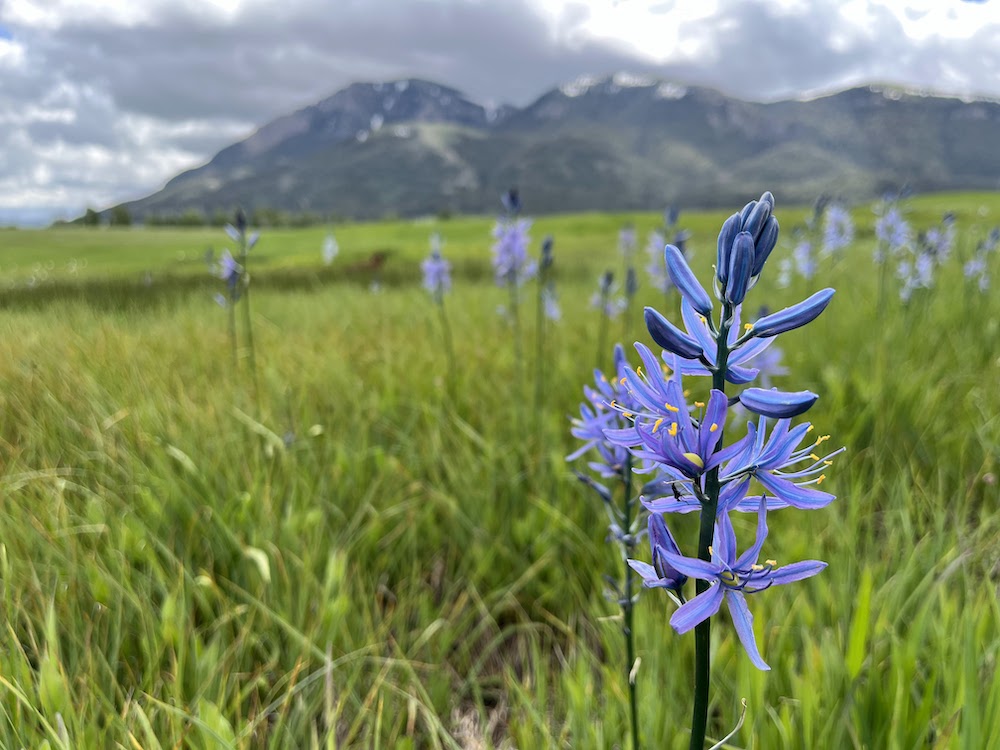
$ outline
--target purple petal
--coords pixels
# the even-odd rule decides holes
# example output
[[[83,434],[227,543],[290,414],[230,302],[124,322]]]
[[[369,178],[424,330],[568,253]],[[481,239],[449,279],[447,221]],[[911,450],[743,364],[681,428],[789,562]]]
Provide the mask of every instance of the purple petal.
[[[627,563],[643,580],[645,585],[650,581],[654,582],[659,580],[659,576],[653,566],[645,562],[633,559],[628,559]]]
[[[689,334],[695,338],[704,350],[706,357],[710,362],[714,363],[717,348],[717,344],[706,324],[687,300],[682,298],[681,309],[682,319]]]
[[[827,563],[815,560],[807,560],[786,565],[776,569],[772,572],[768,580],[774,585],[781,585],[805,579],[813,576],[817,574],[827,567]]]
[[[680,554],[680,551],[674,538],[665,523],[663,518],[658,514],[651,514],[648,521],[648,527],[651,547],[657,546],[662,547],[664,551],[674,554]]]
[[[712,389],[709,401],[699,429],[699,452],[700,456],[708,458],[715,449],[722,435],[725,423],[728,400],[722,391]]]
[[[755,368],[747,368],[732,364],[728,364],[725,376],[727,381],[735,385],[743,385],[752,381],[756,378],[760,371]]]
[[[603,431],[606,439],[613,444],[625,447],[632,447],[641,443],[642,439],[635,427],[620,429],[606,429]]]
[[[738,569],[747,567],[756,563],[765,540],[768,534],[768,529],[766,521],[766,501],[763,495],[760,499],[758,509],[758,521],[756,537],[754,544],[741,555],[733,567]]]
[[[687,602],[674,612],[670,620],[671,625],[677,633],[682,634],[687,632],[706,619],[717,613],[721,605],[723,597],[723,586],[716,584]]]
[[[753,664],[760,670],[767,671],[771,669],[760,655],[753,631],[753,617],[748,608],[743,594],[737,591],[728,591],[726,597],[729,610],[738,635]]]
[[[684,496],[679,500],[672,495],[668,495],[652,500],[641,499],[642,505],[652,513],[679,513],[684,514],[700,510],[701,506],[700,502],[692,496]]]
[[[686,557],[678,554],[666,553],[663,558],[676,570],[690,577],[711,581],[717,580],[721,569],[719,565],[696,558]]]
[[[731,522],[727,514],[720,514],[717,519],[716,524],[713,555],[713,559],[718,559],[723,565],[730,566],[735,558],[736,548],[736,541],[735,532]]]
[[[718,514],[725,513],[734,506],[738,504],[745,499],[750,483],[750,478],[747,476],[738,481],[730,481],[723,486],[720,492],[718,508]]]
[[[790,506],[805,510],[823,508],[835,499],[834,495],[794,484],[790,481],[776,476],[765,471],[759,471],[755,475],[760,484],[780,499],[786,501]]]
[[[752,339],[734,351],[730,353],[728,360],[730,367],[737,365],[741,365],[760,354],[774,343],[775,339],[770,337]]]

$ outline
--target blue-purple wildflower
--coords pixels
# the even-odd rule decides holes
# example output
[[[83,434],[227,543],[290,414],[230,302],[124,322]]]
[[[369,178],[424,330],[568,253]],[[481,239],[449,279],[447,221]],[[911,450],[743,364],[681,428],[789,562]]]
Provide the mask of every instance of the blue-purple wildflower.
[[[824,255],[831,255],[849,246],[854,241],[854,224],[848,211],[842,206],[835,203],[827,204],[824,216],[823,241],[822,250]]]
[[[332,264],[339,252],[339,246],[332,232],[327,234],[324,240],[322,248],[322,256],[324,264],[328,266]]]
[[[661,553],[664,563],[676,573],[709,582],[707,589],[682,605],[671,617],[670,623],[676,632],[683,634],[716,613],[725,599],[738,636],[752,663],[760,670],[770,670],[759,651],[753,631],[753,617],[748,608],[745,596],[763,591],[775,585],[782,585],[806,579],[817,574],[828,566],[825,562],[809,560],[778,567],[775,560],[766,560],[762,565],[758,560],[768,533],[765,502],[761,500],[758,512],[757,536],[754,544],[738,557],[735,533],[728,516],[724,514],[717,518],[710,561],[687,557],[666,550]]]
[[[636,472],[655,474],[642,490],[642,504],[652,513],[649,523],[652,564],[630,560],[647,587],[665,588],[683,602],[684,576],[700,579],[697,597],[681,605],[670,621],[676,632],[686,632],[717,612],[725,598],[739,636],[755,667],[767,669],[755,642],[745,594],[816,575],[826,564],[811,560],[778,568],[773,561],[757,563],[767,532],[766,513],[783,508],[816,509],[828,505],[835,497],[819,489],[838,450],[822,455],[816,452],[829,436],[809,440],[812,425],[791,423],[815,403],[817,396],[809,391],[780,391],[770,387],[770,376],[786,375],[779,350],[770,348],[776,336],[808,324],[826,310],[834,291],[826,288],[794,305],[771,314],[764,310],[753,322],[741,325],[741,306],[758,279],[777,240],[778,224],[773,216],[774,198],[768,192],[728,219],[720,232],[713,292],[722,312],[694,275],[679,248],[667,245],[663,261],[672,284],[681,292],[683,330],[650,307],[644,312],[650,337],[665,351],[659,356],[642,343],[635,344],[643,365],[634,369],[618,360],[618,381],[601,392],[606,410],[588,412],[587,431],[578,426],[579,437],[591,436],[590,448],[600,443],[593,433],[599,426],[615,463],[625,448],[641,465]],[[663,519],[663,514],[696,512],[702,513],[702,540],[715,528],[713,546],[694,557],[685,557]],[[738,556],[730,512],[758,512],[758,534],[754,545]],[[757,415],[740,438],[725,446],[723,439],[729,410],[737,404]],[[711,376],[714,382],[703,401],[689,399],[684,377]],[[725,393],[726,385],[747,386],[734,395]]]
[[[451,290],[451,264],[441,256],[441,238],[435,233],[431,239],[431,254],[420,264],[423,275],[423,286],[434,298],[436,302],[441,302],[444,294]]]
[[[497,285],[503,286],[514,284],[519,286],[534,276],[537,271],[537,264],[528,254],[530,219],[509,219],[505,218],[498,221],[493,230],[494,243],[492,264]]]

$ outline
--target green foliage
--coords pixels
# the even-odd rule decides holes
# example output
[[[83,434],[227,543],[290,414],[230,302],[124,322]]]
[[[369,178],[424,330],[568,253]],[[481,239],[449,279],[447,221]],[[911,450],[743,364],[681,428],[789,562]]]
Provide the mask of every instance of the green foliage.
[[[260,359],[262,410],[258,413],[230,359],[224,313],[214,305],[202,255],[215,230],[4,232],[1,279],[17,281],[34,251],[42,261],[90,260],[77,276],[10,297],[0,321],[0,581],[5,627],[0,630],[0,747],[258,748],[611,747],[629,732],[618,606],[603,599],[600,575],[621,565],[606,537],[604,514],[562,460],[574,447],[566,425],[590,379],[598,316],[587,304],[600,270],[617,262],[616,238],[624,216],[583,215],[539,220],[532,237],[555,233],[563,321],[547,336],[548,384],[538,437],[517,433],[511,401],[531,404],[534,384],[516,381],[508,330],[494,309],[506,299],[489,274],[487,220],[338,226],[342,254],[326,273],[318,268],[323,230],[268,232],[254,251],[254,325]],[[751,667],[724,617],[713,631],[713,736],[727,734],[745,697],[750,709],[736,745],[749,748],[959,748],[1000,746],[1000,615],[995,582],[1000,395],[995,387],[1000,300],[968,289],[957,257],[931,290],[876,320],[871,231],[861,225],[857,244],[820,268],[838,295],[820,320],[782,342],[796,385],[825,394],[809,417],[850,449],[828,478],[839,500],[826,511],[774,518],[767,546],[785,562],[816,556],[832,564],[819,578],[755,597],[759,642],[774,671],[763,675]],[[644,591],[636,611],[641,734],[647,747],[686,748],[693,642],[669,630],[667,598]],[[419,285],[418,263],[436,227],[457,267],[455,289],[448,301],[460,370],[450,399],[434,308]],[[971,253],[971,236],[1000,216],[988,197],[915,201],[914,224],[959,210],[959,255]],[[718,215],[684,215],[699,274],[712,264]],[[382,247],[396,250],[383,272],[384,292],[373,296],[357,263]],[[800,282],[775,291],[772,275],[761,283],[771,307],[792,303],[816,287]],[[644,283],[636,303],[662,306],[662,296]],[[643,241],[659,216],[631,215]],[[135,279],[147,267],[156,271],[148,287]],[[802,213],[778,211],[787,227]]]
[[[132,219],[129,211],[123,204],[115,207],[111,210],[109,222],[112,226],[121,226],[123,227],[132,225]]]

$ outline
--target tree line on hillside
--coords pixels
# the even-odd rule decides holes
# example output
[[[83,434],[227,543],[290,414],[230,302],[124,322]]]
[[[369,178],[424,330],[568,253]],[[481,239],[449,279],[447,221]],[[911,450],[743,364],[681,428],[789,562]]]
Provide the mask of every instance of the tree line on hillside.
[[[181,213],[157,214],[147,214],[139,218],[134,218],[126,206],[120,205],[111,209],[100,212],[90,208],[81,216],[69,222],[59,221],[57,225],[66,225],[96,227],[103,226],[125,227],[135,224],[157,227],[224,227],[232,221],[232,212],[219,209],[210,213],[196,209],[188,209]],[[298,228],[343,222],[343,217],[329,215],[325,216],[315,212],[291,212],[278,209],[264,207],[251,210],[247,214],[249,222],[252,226],[272,228]],[[444,213],[438,218],[449,218]]]

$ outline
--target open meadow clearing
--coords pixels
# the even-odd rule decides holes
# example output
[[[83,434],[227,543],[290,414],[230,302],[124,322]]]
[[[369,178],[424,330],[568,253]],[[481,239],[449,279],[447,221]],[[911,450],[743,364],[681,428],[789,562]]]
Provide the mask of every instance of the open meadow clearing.
[[[627,666],[619,605],[606,597],[604,575],[623,575],[601,500],[572,474],[588,460],[565,461],[581,445],[569,428],[596,367],[611,368],[613,343],[652,345],[641,315],[646,304],[679,321],[680,296],[651,286],[644,247],[659,214],[541,216],[532,224],[530,252],[537,260],[543,236],[554,236],[553,277],[562,314],[537,342],[537,283],[523,284],[515,326],[508,291],[496,285],[490,265],[492,218],[334,225],[339,254],[326,266],[320,254],[328,228],[267,230],[247,258],[254,356],[241,336],[234,360],[226,312],[212,297],[226,288],[205,263],[233,245],[221,229],[58,229],[0,232],[0,561],[4,620],[0,638],[0,747],[101,748],[626,748],[630,730]],[[778,340],[787,372],[774,385],[821,394],[807,419],[843,447],[824,484],[838,499],[814,513],[774,510],[764,555],[782,563],[816,557],[830,566],[815,578],[753,598],[756,640],[772,671],[753,667],[725,613],[712,631],[712,693],[708,736],[719,739],[731,730],[746,699],[746,723],[727,748],[1000,748],[1000,515],[1000,298],[1000,252],[981,256],[993,284],[984,290],[964,272],[1000,219],[997,194],[940,194],[909,199],[903,206],[914,232],[939,226],[943,212],[954,212],[955,243],[928,285],[901,301],[896,260],[879,270],[871,205],[852,207],[855,235],[848,247],[815,259],[815,276],[777,280],[810,208],[776,208],[783,235],[744,308],[780,310],[829,285],[838,291],[823,316]],[[670,629],[673,607],[660,590],[642,589],[635,611],[639,724],[645,747],[688,747],[695,638]],[[624,278],[618,231],[631,221],[637,232],[638,293],[626,312],[606,321],[590,301],[606,268]],[[454,280],[444,302],[454,352],[446,352],[438,308],[419,280],[431,233],[439,232]],[[730,211],[682,214],[692,269],[709,279],[719,228]],[[671,530],[690,555],[699,522],[686,515]],[[741,540],[754,531],[754,516],[735,519]]]

